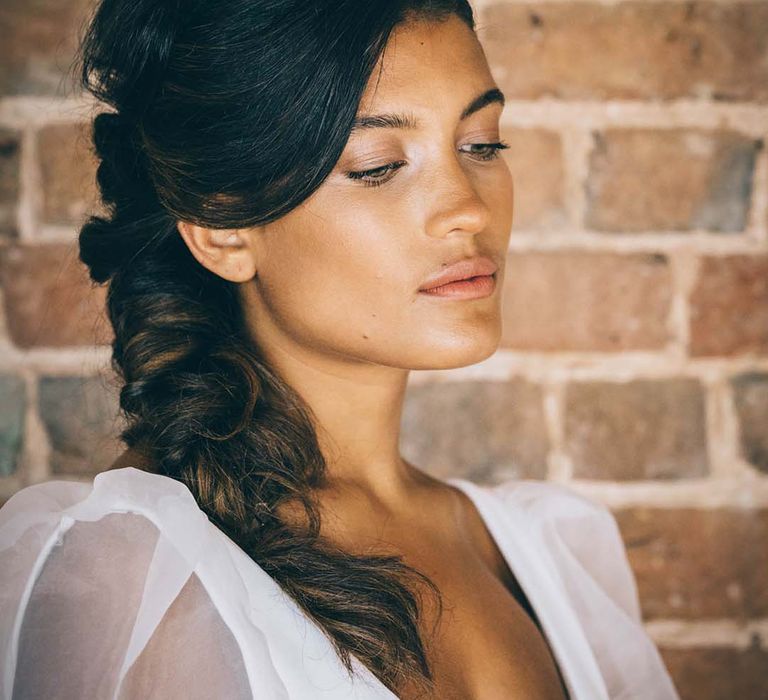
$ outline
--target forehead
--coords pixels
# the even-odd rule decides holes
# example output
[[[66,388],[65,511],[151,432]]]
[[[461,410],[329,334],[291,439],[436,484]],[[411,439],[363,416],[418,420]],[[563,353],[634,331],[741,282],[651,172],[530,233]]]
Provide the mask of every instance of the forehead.
[[[417,109],[420,105],[427,107],[453,96],[463,99],[468,95],[477,93],[479,88],[492,86],[494,82],[483,50],[474,32],[458,16],[452,15],[442,21],[420,19],[412,20],[395,27],[363,93],[360,103],[360,113],[368,113],[382,107],[399,105]]]

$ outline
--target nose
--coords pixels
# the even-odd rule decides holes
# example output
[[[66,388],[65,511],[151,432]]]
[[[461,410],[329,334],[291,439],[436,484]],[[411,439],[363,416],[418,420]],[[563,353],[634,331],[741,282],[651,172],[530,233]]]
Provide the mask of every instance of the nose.
[[[439,169],[429,190],[429,212],[425,228],[428,235],[438,237],[469,234],[474,235],[485,230],[490,222],[491,212],[482,197],[475,182],[456,157],[446,159],[446,164]]]

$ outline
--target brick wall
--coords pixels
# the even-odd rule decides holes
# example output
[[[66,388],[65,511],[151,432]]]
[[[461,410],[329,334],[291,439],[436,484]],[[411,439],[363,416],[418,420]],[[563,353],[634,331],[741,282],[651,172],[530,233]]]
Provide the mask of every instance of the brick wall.
[[[418,464],[441,476],[457,474],[490,484],[511,477],[559,480],[609,505],[617,518],[640,589],[645,624],[661,650],[684,699],[768,698],[768,160],[768,2],[718,2],[478,0],[479,32],[497,80],[508,97],[502,137],[513,146],[505,152],[516,181],[515,219],[504,292],[505,328],[501,349],[484,363],[456,371],[414,373],[404,412],[403,451]],[[5,1],[0,18],[0,274],[0,501],[25,484],[51,478],[82,479],[109,464],[119,452],[115,381],[108,372],[110,331],[102,313],[103,289],[91,289],[74,245],[77,224],[96,203],[87,126],[94,105],[77,93],[66,74],[77,27],[84,17],[85,0]]]

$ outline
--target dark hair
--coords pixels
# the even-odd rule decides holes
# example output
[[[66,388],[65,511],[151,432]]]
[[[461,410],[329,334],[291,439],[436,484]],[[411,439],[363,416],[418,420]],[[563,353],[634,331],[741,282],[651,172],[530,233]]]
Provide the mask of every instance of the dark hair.
[[[327,634],[351,674],[353,654],[394,692],[409,682],[430,689],[432,676],[417,623],[423,616],[420,583],[441,599],[431,580],[397,556],[352,555],[319,538],[320,516],[311,492],[323,482],[325,467],[309,406],[266,362],[246,331],[237,285],[210,272],[195,260],[175,227],[178,219],[213,228],[239,228],[267,223],[294,209],[322,184],[344,149],[362,94],[395,25],[413,19],[443,20],[453,12],[474,30],[473,12],[466,0],[160,0],[101,0],[84,33],[77,60],[83,87],[116,110],[95,116],[92,137],[100,161],[97,178],[107,215],[90,217],[79,233],[80,256],[95,283],[108,283],[107,310],[114,332],[112,364],[122,382],[119,407],[127,422],[121,441],[149,457],[150,469],[185,483],[209,518],[259,564]],[[280,520],[276,506],[297,498],[304,508],[308,525],[300,528]]]

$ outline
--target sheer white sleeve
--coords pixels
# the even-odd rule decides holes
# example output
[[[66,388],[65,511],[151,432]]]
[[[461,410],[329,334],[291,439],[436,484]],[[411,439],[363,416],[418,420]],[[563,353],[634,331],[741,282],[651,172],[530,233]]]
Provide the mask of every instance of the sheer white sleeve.
[[[2,660],[2,697],[16,700],[105,698],[142,699],[152,697],[184,700],[222,697],[240,700],[252,697],[241,651],[193,569],[192,563],[184,558],[151,520],[137,512],[112,512],[96,518],[93,511],[78,519],[77,503],[84,496],[87,485],[51,482],[20,491],[0,512],[0,652]]]
[[[579,618],[606,684],[609,696],[613,700],[652,698],[656,700],[678,700],[678,695],[656,646],[644,628],[636,583],[618,525],[609,508],[580,494],[570,487],[552,482],[525,480],[500,485],[499,492],[508,503],[524,509],[550,555],[562,588]]]
[[[0,510],[0,700],[95,700],[209,700],[213,698],[275,700],[388,700],[395,697],[363,664],[354,663],[356,673],[351,678],[328,637],[254,560],[209,520],[185,485],[168,477],[128,467],[98,473],[91,484],[53,481],[21,489]]]

